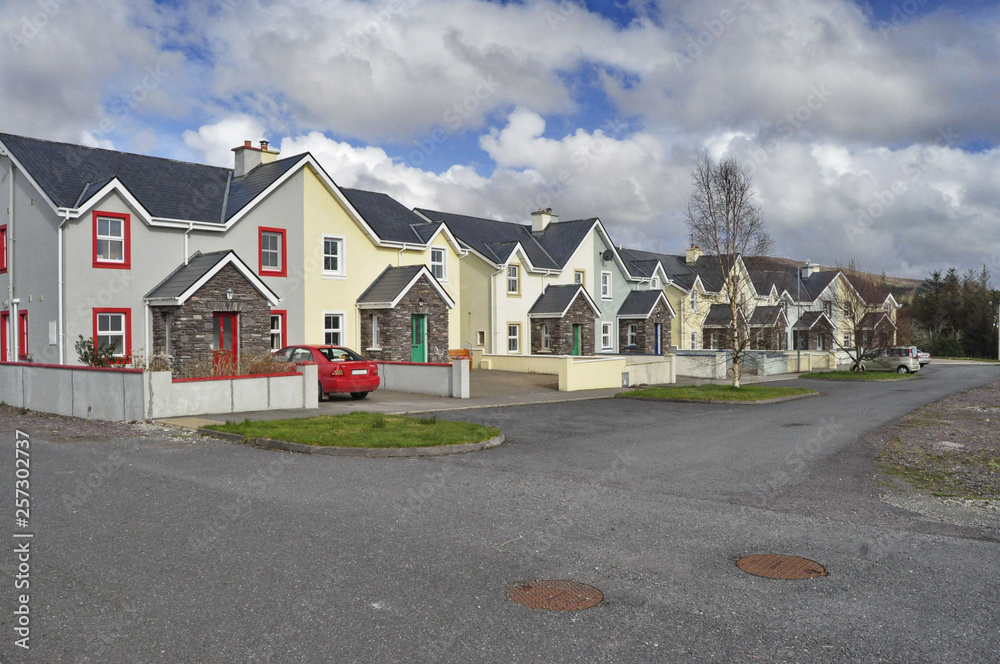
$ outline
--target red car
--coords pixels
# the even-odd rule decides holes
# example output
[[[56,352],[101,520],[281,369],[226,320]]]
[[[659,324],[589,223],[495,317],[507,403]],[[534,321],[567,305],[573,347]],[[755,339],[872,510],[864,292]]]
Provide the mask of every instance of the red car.
[[[380,385],[377,364],[364,358],[352,350],[337,346],[328,346],[302,345],[283,348],[274,353],[273,358],[278,361],[289,362],[313,362],[318,365],[319,387],[319,401],[323,401],[328,393],[350,393],[353,399],[363,399]]]

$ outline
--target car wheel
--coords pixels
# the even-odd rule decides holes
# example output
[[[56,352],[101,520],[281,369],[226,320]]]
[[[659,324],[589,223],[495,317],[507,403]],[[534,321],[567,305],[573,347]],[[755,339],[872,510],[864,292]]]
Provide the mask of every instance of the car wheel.
[[[856,364],[851,367],[851,371],[855,372],[862,371],[863,371],[863,367],[859,369],[859,365]]]
[[[369,392],[352,392],[351,397],[356,400],[360,400],[364,399],[368,396]]]
[[[903,366],[899,366],[897,370],[897,372],[901,374],[905,374],[909,373],[909,369],[907,367]]]
[[[318,381],[318,401],[321,402],[325,401],[326,397],[323,387],[322,383]]]

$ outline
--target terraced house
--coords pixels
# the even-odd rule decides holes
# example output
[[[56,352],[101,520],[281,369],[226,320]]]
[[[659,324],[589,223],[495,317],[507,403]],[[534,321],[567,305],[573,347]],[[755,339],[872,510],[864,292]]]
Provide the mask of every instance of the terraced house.
[[[281,159],[265,141],[255,146],[248,141],[234,149],[234,167],[223,168],[10,135],[0,133],[0,208],[7,212],[0,229],[3,246],[0,286],[3,290],[1,359],[76,364],[74,342],[80,335],[113,347],[121,362],[134,355],[166,354],[174,365],[223,356],[238,362],[242,354],[294,343],[334,343],[369,349],[391,359],[442,361],[460,338],[456,304],[460,286],[459,258],[465,253],[443,224],[427,222],[384,194],[338,187],[308,152]],[[360,301],[396,269],[422,265],[388,301]],[[379,325],[390,320],[395,333],[379,336]],[[403,320],[410,328],[405,336],[398,332]],[[391,337],[393,346],[379,345]]]

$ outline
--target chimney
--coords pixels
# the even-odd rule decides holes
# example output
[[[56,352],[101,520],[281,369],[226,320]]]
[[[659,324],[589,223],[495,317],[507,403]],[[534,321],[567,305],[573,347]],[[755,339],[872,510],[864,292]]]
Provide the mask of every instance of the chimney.
[[[805,265],[800,268],[801,279],[809,279],[814,273],[818,271],[818,266],[812,263],[807,258]]]
[[[558,215],[554,214],[551,208],[545,208],[547,209],[535,211],[531,213],[532,219],[532,233],[539,233],[545,230],[550,223],[558,221]]]
[[[703,251],[701,250],[699,246],[692,244],[690,248],[686,250],[686,254],[685,263],[689,265],[696,263],[699,258],[703,255]]]
[[[247,174],[258,165],[274,162],[279,152],[269,149],[269,142],[266,140],[260,140],[260,147],[253,147],[252,142],[247,139],[242,146],[237,147],[232,150],[235,154],[234,171],[234,177],[240,177]]]

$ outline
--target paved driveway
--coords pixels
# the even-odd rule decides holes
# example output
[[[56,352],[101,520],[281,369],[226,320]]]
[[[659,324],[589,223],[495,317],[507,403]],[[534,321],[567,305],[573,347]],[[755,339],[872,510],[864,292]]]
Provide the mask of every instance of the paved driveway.
[[[1000,601],[998,532],[930,522],[880,503],[867,451],[855,442],[869,430],[942,396],[1000,379],[997,367],[934,367],[914,380],[888,384],[813,383],[825,396],[767,406],[707,406],[602,400],[448,413],[449,417],[497,423],[507,431],[509,445],[488,452],[444,458],[400,459],[313,458],[202,440],[155,438],[116,441],[33,442],[32,651],[24,654],[11,644],[12,615],[6,614],[0,661],[101,662],[995,662],[1000,643],[995,608]],[[505,598],[512,584],[535,579],[572,579],[600,587],[607,603],[580,613],[533,612]],[[831,576],[808,581],[777,582],[746,575],[734,566],[736,556],[766,552],[796,554],[825,563]],[[0,561],[8,584],[3,605],[13,606],[14,557],[8,552]],[[13,482],[13,443],[5,439],[1,476]],[[89,493],[79,487],[95,472],[101,476]]]

